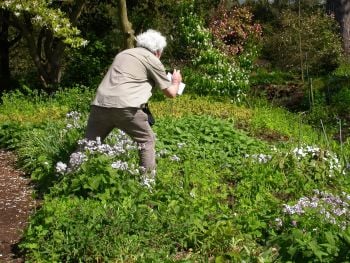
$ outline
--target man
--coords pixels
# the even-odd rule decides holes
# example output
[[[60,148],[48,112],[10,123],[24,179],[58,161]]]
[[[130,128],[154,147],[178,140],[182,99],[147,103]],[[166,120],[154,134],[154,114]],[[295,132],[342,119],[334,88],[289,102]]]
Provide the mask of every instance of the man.
[[[155,136],[148,121],[148,116],[142,109],[152,95],[152,88],[155,86],[159,87],[165,95],[170,98],[176,97],[182,78],[180,71],[174,69],[171,82],[168,79],[164,67],[160,60],[163,50],[166,46],[166,38],[156,31],[150,29],[136,37],[136,48],[127,49],[119,53],[115,58],[107,73],[98,88],[97,93],[92,103],[90,115],[88,121],[85,138],[89,140],[95,140],[99,136],[102,142],[114,128],[120,129],[130,136],[139,146],[140,165],[144,171],[142,181],[147,186],[154,184],[156,163],[155,160]]]

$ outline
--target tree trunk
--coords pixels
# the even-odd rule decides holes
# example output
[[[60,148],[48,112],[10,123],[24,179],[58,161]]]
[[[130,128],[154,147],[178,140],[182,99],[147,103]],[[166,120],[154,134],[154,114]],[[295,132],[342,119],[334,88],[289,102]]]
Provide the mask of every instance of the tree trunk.
[[[328,12],[334,13],[336,19],[340,25],[340,28],[343,41],[343,47],[345,52],[349,57],[350,55],[350,1],[348,0],[327,0],[327,8]]]
[[[10,46],[8,40],[8,33],[9,25],[8,21],[9,17],[9,13],[7,11],[3,10],[0,9],[0,22],[1,20],[0,29],[1,29],[0,34],[0,95],[3,91],[11,89],[10,88],[10,81],[11,77],[9,63],[9,54]]]
[[[133,48],[134,46],[134,39],[135,41],[134,31],[132,28],[132,24],[129,22],[127,14],[127,10],[126,1],[124,0],[118,0],[119,15],[121,26],[122,31],[124,38],[124,48],[128,49],[129,48]]]

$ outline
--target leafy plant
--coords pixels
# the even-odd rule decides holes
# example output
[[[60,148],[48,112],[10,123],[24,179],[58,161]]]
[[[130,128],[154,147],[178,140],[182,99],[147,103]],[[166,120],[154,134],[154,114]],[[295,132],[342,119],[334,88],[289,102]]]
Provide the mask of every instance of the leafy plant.
[[[280,247],[280,255],[282,260],[286,258],[292,258],[296,261],[303,261],[311,259],[316,262],[322,262],[345,261],[350,257],[348,248],[349,244],[348,208],[349,196],[344,192],[340,195],[335,195],[329,192],[314,190],[314,195],[301,197],[295,205],[284,205],[283,211],[285,212],[284,220],[279,219],[279,224],[277,228],[278,235],[272,238],[271,242]]]
[[[107,139],[107,145],[97,141],[80,141],[88,109],[85,102],[90,99],[90,90],[75,88],[71,90],[60,91],[53,96],[27,100],[22,122],[9,121],[2,123],[0,133],[6,136],[2,143],[14,142],[13,148],[18,152],[22,165],[32,176],[35,182],[43,183],[43,200],[40,208],[33,214],[20,246],[28,262],[105,262],[109,261],[124,262],[194,262],[213,261],[248,262],[322,261],[327,262],[348,260],[349,233],[347,224],[349,215],[344,209],[348,205],[349,185],[349,167],[343,155],[349,152],[349,144],[346,140],[340,149],[337,145],[332,151],[321,143],[319,135],[310,127],[301,122],[300,116],[267,105],[259,100],[251,101],[254,107],[245,107],[235,104],[229,98],[184,96],[170,102],[166,100],[151,102],[158,122],[154,127],[157,140],[157,175],[156,184],[152,189],[146,188],[141,184],[136,147],[125,134],[114,132]],[[39,104],[46,114],[52,106],[58,104],[75,110],[67,112],[59,111],[61,117],[51,121],[44,113],[42,121],[30,117],[28,112],[33,112]],[[270,136],[274,132],[280,136],[288,136],[287,140],[276,141],[274,137],[264,142],[248,135]],[[318,210],[308,205],[314,201],[314,189],[320,189],[318,195]],[[78,144],[87,146],[77,155],[70,155]],[[303,214],[288,214],[297,207],[302,208]],[[6,112],[12,105],[8,103],[0,108],[0,112]],[[336,224],[328,220],[326,211],[334,217]],[[15,99],[17,106],[26,97]],[[247,132],[236,129],[242,126]]]
[[[184,76],[189,76],[186,78],[186,82],[191,88],[191,92],[194,92],[205,95],[209,94],[216,95],[232,95],[237,96],[237,100],[241,100],[244,93],[248,86],[249,80],[247,70],[240,66],[239,62],[235,61],[232,57],[227,57],[217,48],[215,46],[212,40],[212,35],[209,29],[204,26],[205,24],[201,18],[191,12],[191,4],[186,12],[187,13],[180,17],[181,40],[187,45],[188,54],[192,61],[194,66],[189,67],[184,69]]]
[[[228,55],[238,55],[244,52],[250,41],[256,44],[259,42],[262,32],[261,24],[253,23],[253,16],[248,7],[245,6],[241,7],[234,6],[231,10],[227,10],[222,4],[216,11],[216,13],[213,17],[209,27],[215,39],[220,40],[218,44],[222,51]]]
[[[279,17],[279,27],[275,28],[269,37],[265,37],[264,51],[276,67],[287,69],[297,72],[303,71],[305,74],[314,75],[319,75],[333,70],[339,65],[341,54],[341,42],[338,35],[334,30],[337,26],[333,17],[325,15],[323,10],[314,11],[310,13],[302,12],[300,16],[296,11],[289,10],[281,13]]]

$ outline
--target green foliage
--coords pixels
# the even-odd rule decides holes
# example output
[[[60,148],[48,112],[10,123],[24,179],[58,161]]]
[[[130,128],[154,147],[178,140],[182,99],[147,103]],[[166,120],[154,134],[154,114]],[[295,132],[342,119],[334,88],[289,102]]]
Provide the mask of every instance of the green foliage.
[[[228,156],[239,156],[260,145],[242,134],[234,133],[230,123],[206,117],[185,118],[180,122],[164,121],[164,127],[160,126],[157,132],[161,138],[159,152],[164,152],[159,160],[157,187],[151,193],[142,188],[137,179],[128,172],[112,168],[113,158],[99,154],[88,158],[77,171],[66,175],[50,191],[43,209],[35,217],[26,235],[27,239],[22,243],[22,248],[29,252],[33,261],[43,261],[62,260],[68,262],[83,258],[85,262],[101,257],[105,260],[115,260],[118,255],[128,258],[132,256],[139,261],[146,257],[153,261],[165,257],[173,258],[181,251],[198,251],[190,257],[195,259],[200,252],[204,258],[210,253],[223,251],[230,244],[230,240],[235,231],[230,221],[230,210],[225,201],[231,190],[226,186],[221,184],[220,174],[216,167],[227,161]],[[105,206],[95,211],[84,204],[91,204],[90,200],[99,199]],[[91,251],[93,236],[102,238],[101,247],[97,246]],[[83,197],[85,200],[67,202],[62,196],[72,196]],[[125,157],[119,156],[119,160],[127,158],[129,162],[136,159],[136,155],[126,153]],[[165,131],[175,137],[161,136]],[[161,251],[157,251],[158,244],[168,244],[161,247]],[[103,244],[108,245],[111,249],[102,249]],[[115,212],[103,212],[106,207]],[[109,232],[105,232],[105,224],[109,225]],[[126,251],[125,243],[131,246]],[[49,242],[43,251],[43,244]],[[86,223],[87,214],[91,219]],[[209,156],[214,156],[213,160],[209,161]],[[191,160],[197,160],[194,165]],[[81,226],[74,227],[75,223]],[[236,149],[231,145],[236,144]],[[175,154],[180,159],[175,159]],[[199,134],[198,138],[193,136]]]
[[[181,146],[181,151],[176,155],[182,159],[204,159],[214,164],[223,166],[232,165],[237,161],[234,157],[238,157],[264,147],[264,144],[252,139],[243,133],[235,131],[231,122],[227,121],[221,121],[212,117],[200,116],[195,116],[191,117],[184,117],[179,120],[167,119],[156,127],[156,133],[161,139],[157,147],[173,152]]]
[[[246,49],[247,43],[252,42],[256,45],[261,39],[261,34],[262,32],[261,25],[253,23],[253,19],[251,11],[246,7],[235,7],[231,10],[226,10],[225,6],[221,6],[213,17],[211,22],[209,26],[212,33],[215,39],[219,40],[217,44],[219,45],[223,52],[229,55],[235,55],[243,53]]]
[[[105,1],[100,1],[96,2],[86,2],[87,6],[79,19],[77,26],[81,29],[83,37],[88,39],[89,43],[85,46],[78,49],[72,49],[67,52],[65,66],[61,82],[61,86],[71,86],[74,84],[84,85],[95,89],[100,82],[112,61],[114,57],[123,45],[123,39],[119,36],[123,33],[120,30],[119,21],[116,19],[118,11],[114,3],[109,3]]]
[[[206,28],[205,29],[203,20],[194,14],[181,17],[181,25],[180,29],[182,33],[182,40],[188,47],[187,49],[193,64],[191,67],[187,67],[183,69],[185,80],[189,87],[190,92],[206,95],[208,94],[217,95],[235,95],[239,101],[242,99],[242,94],[248,87],[248,71],[239,65],[239,63],[232,58],[226,56],[213,46],[210,30]]]
[[[33,252],[27,258],[27,262],[89,262],[112,261],[121,262],[138,260],[143,261],[149,260],[158,262],[167,257],[166,248],[171,240],[166,237],[152,235],[160,226],[156,220],[157,216],[151,207],[144,204],[145,194],[141,192],[107,204],[103,204],[99,201],[90,199],[84,200],[74,197],[47,200],[42,208],[34,218],[26,233],[27,239],[20,247]],[[158,244],[163,244],[163,250],[159,250]],[[143,231],[144,235],[138,235],[139,231]]]
[[[20,246],[28,262],[204,262],[208,261],[225,262],[299,262],[303,261],[330,262],[348,260],[349,233],[347,228],[343,229],[333,224],[318,210],[303,206],[305,214],[288,214],[285,208],[297,205],[306,197],[312,200],[315,189],[319,189],[319,193],[332,193],[331,199],[348,203],[349,187],[348,170],[344,159],[337,152],[315,145],[322,144],[318,134],[302,122],[300,116],[251,101],[253,108],[246,108],[232,103],[229,99],[218,101],[213,97],[193,97],[186,95],[170,102],[166,100],[151,102],[158,122],[153,128],[157,136],[157,183],[151,191],[140,184],[140,178],[136,170],[138,159],[136,148],[132,145],[124,145],[127,150],[115,156],[102,145],[95,145],[94,151],[85,149],[85,158],[79,166],[61,173],[58,169],[58,162],[68,162],[70,154],[81,137],[91,94],[90,90],[76,87],[72,89],[62,90],[51,96],[33,95],[33,99],[16,93],[5,95],[6,104],[0,106],[0,111],[5,117],[11,110],[11,101],[17,106],[24,102],[23,120],[17,123],[9,118],[7,122],[1,122],[1,133],[5,134],[4,144],[16,141],[13,146],[19,155],[20,163],[32,177],[34,182],[40,182],[44,196],[42,205],[32,217]],[[249,134],[289,136],[289,140],[278,143],[273,139],[269,141],[274,146],[250,136],[241,130],[236,129],[244,123]],[[337,223],[348,222],[348,212],[336,218],[332,204],[319,197],[319,207],[332,214]],[[50,121],[48,108],[61,104],[60,117]],[[32,122],[28,112],[34,114],[39,105],[42,109],[44,120]],[[112,134],[107,139],[108,145],[112,146],[123,141]],[[349,142],[344,144],[343,153],[349,152]]]
[[[3,103],[0,110],[0,133],[1,137],[0,142],[1,147],[12,149],[17,149],[18,156],[20,164],[25,171],[31,175],[31,179],[35,182],[39,191],[45,192],[49,186],[56,180],[54,167],[57,161],[62,158],[66,160],[75,148],[77,140],[82,136],[85,120],[84,115],[75,119],[66,115],[71,111],[77,110],[88,111],[91,98],[91,91],[83,87],[75,87],[67,90],[61,90],[50,96],[44,93],[40,94],[36,91],[30,94],[26,95],[19,91],[8,93],[2,97]]]
[[[91,102],[93,99],[96,91],[96,87],[90,88],[83,85],[75,85],[68,88],[62,88],[55,92],[52,96],[52,104],[62,105],[66,107],[64,114],[70,111],[76,111],[80,112],[85,113],[89,111]]]
[[[346,115],[349,109],[350,101],[350,85],[348,86],[343,86],[336,94],[332,96],[331,101],[332,105],[334,105],[333,111],[334,109],[340,116],[343,115],[347,116]]]
[[[244,169],[237,168],[237,172],[232,175],[230,179],[237,186],[234,193],[234,199],[239,200],[234,207],[236,212],[241,216],[236,217],[237,222],[258,242],[264,242],[268,239],[268,246],[278,250],[278,262],[302,262],[310,260],[317,262],[324,260],[331,262],[338,258],[346,258],[348,242],[342,236],[344,231],[333,223],[333,219],[344,229],[348,228],[347,223],[348,214],[347,209],[343,210],[347,205],[348,200],[346,194],[348,190],[342,194],[342,202],[335,196],[324,192],[323,196],[313,197],[309,194],[316,189],[328,188],[332,189],[336,188],[340,192],[346,189],[341,186],[347,180],[346,175],[328,163],[336,160],[331,155],[325,158],[319,155],[327,156],[322,150],[308,146],[280,152],[280,149],[271,155],[270,161],[266,161],[266,155],[251,156],[249,162],[255,161],[256,165],[243,164]],[[288,206],[289,201],[299,198],[298,205]],[[329,171],[334,171],[336,176],[329,175]],[[331,240],[330,236],[334,236],[335,240]]]
[[[59,38],[62,38],[65,43],[73,47],[77,47],[85,45],[87,42],[79,36],[80,31],[75,27],[71,24],[65,13],[59,9],[53,7],[51,1],[19,1],[16,0],[12,1],[2,1],[0,4],[0,8],[10,11],[14,16],[20,18],[18,19],[30,18],[34,26],[39,28],[44,26],[50,29],[54,35]]]
[[[297,203],[291,206],[285,205],[284,211],[286,215],[283,221],[281,220],[275,237],[270,242],[277,243],[281,246],[281,260],[292,258],[295,262],[300,261],[327,262],[346,262],[350,258],[349,249],[349,232],[348,219],[349,215],[347,210],[349,199],[344,192],[338,196],[328,192],[322,192],[315,190],[314,196],[305,196],[299,199]]]
[[[60,89],[50,96],[44,92],[40,92],[36,90],[32,91],[28,88],[25,87],[24,91],[17,90],[3,94],[2,98],[2,103],[0,109],[0,121],[14,123],[19,126],[23,124],[37,124],[39,125],[48,121],[54,121],[63,117],[67,112],[76,110],[86,112],[89,110],[91,101],[94,95],[95,91],[84,86],[77,85],[73,87],[64,89]]]
[[[63,80],[61,82],[61,86],[67,86],[72,84],[70,83],[74,83],[86,86],[97,87],[103,77],[107,67],[108,67],[112,60],[112,56],[107,51],[106,45],[98,40],[94,42],[91,41],[84,49],[78,49],[74,50],[69,53],[69,59],[70,63],[66,66]]]
[[[337,26],[333,18],[325,15],[323,11],[302,12],[300,18],[296,11],[288,10],[281,13],[278,19],[279,23],[278,27],[270,27],[271,32],[265,36],[264,50],[266,57],[272,61],[274,66],[290,70],[296,72],[303,70],[305,74],[318,75],[329,72],[335,69],[339,63],[342,53],[341,42],[339,36],[335,30]]]
[[[138,33],[146,30],[149,28],[153,28],[158,30],[167,36],[167,48],[162,56],[162,60],[169,60],[173,63],[178,63],[178,60],[186,60],[186,55],[190,53],[183,44],[183,39],[182,34],[178,29],[181,23],[180,19],[182,16],[186,17],[191,12],[195,13],[198,17],[208,20],[211,16],[213,10],[219,4],[219,0],[188,0],[184,1],[170,0],[146,0],[144,1],[128,1],[127,4],[129,9],[128,11],[129,19],[132,23],[135,31]]]
[[[331,106],[333,113],[340,116],[346,116],[349,108],[350,98],[350,68],[348,62],[344,62],[331,74],[330,74],[323,90],[329,106]]]
[[[252,115],[250,126],[250,131],[256,136],[261,137],[259,136],[266,137],[268,140],[269,136],[272,140],[277,140],[295,142],[315,143],[316,142],[321,145],[325,145],[324,137],[323,139],[319,133],[315,132],[311,126],[307,124],[307,120],[303,115],[299,115],[293,114],[280,108],[271,108],[271,106],[265,106],[263,105],[256,108]]]
[[[21,123],[25,122],[36,123],[42,122],[48,119],[48,115],[52,119],[62,118],[62,111],[66,110],[64,105],[52,105],[48,108],[46,99],[50,97],[44,93],[40,93],[36,90],[32,91],[27,86],[23,86],[22,91],[17,90],[3,94],[1,98],[2,102],[2,106],[0,112],[0,121],[12,121]]]
[[[342,64],[333,72],[327,76],[313,80],[312,81],[313,103],[309,102],[310,106],[310,112],[307,117],[309,123],[313,124],[316,127],[320,127],[322,121],[327,130],[331,130],[336,134],[343,133],[346,137],[349,117],[348,112],[350,100],[350,70],[347,62],[342,62]],[[341,127],[339,127],[339,122],[341,122]]]
[[[56,122],[54,123],[49,123],[41,125],[41,127],[36,127],[22,134],[21,141],[18,146],[19,148],[18,152],[19,162],[21,165],[31,176],[32,181],[35,182],[40,191],[45,191],[55,180],[55,164],[62,159],[67,160],[70,154],[76,146],[76,141],[83,135],[81,130],[66,130],[63,122]]]
[[[250,82],[252,86],[267,84],[265,85],[272,84],[284,84],[294,80],[295,76],[294,76],[289,72],[282,71],[278,70],[269,71],[266,69],[262,67],[256,67],[255,69],[250,77]]]
[[[18,123],[5,121],[1,123],[0,130],[0,144],[2,148],[10,149],[12,150],[17,148],[22,139],[22,134],[26,131],[32,129],[32,125],[28,124],[26,125],[22,125]]]

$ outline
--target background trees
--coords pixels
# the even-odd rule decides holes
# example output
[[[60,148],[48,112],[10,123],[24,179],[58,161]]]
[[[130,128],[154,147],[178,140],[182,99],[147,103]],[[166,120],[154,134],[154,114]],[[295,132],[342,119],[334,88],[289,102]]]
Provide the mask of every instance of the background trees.
[[[21,34],[17,33],[16,35],[10,32],[10,26],[9,21],[10,13],[8,10],[0,9],[0,88],[0,92],[1,92],[10,88],[11,81],[10,62],[10,50],[21,38]]]
[[[62,70],[62,60],[66,46],[78,47],[87,43],[79,37],[79,31],[75,26],[85,4],[84,0],[74,1],[74,5],[70,2],[55,2],[51,3],[44,1],[3,1],[0,6],[4,12],[2,17],[5,24],[4,30],[6,26],[14,28],[21,36],[26,44],[27,50],[37,70],[41,84],[45,87],[58,84],[60,82]],[[67,9],[67,12],[62,11]]]
[[[334,14],[336,19],[340,25],[340,30],[342,37],[344,50],[347,55],[350,55],[350,2],[346,0],[327,0],[327,11]]]
[[[346,0],[327,1],[327,5],[318,0],[297,1],[279,0],[271,1],[263,0],[231,1],[210,0],[122,1],[89,1],[85,0],[73,1],[26,1],[8,0],[0,3],[1,29],[0,39],[1,51],[1,62],[0,73],[1,89],[14,89],[24,84],[33,89],[43,89],[53,91],[62,86],[83,85],[93,87],[97,85],[106,68],[119,50],[133,44],[133,35],[150,28],[158,29],[168,37],[168,46],[165,51],[163,59],[167,67],[181,65],[190,75],[186,81],[200,84],[192,84],[195,92],[210,92],[214,89],[220,94],[229,94],[224,90],[231,90],[230,94],[236,93],[241,88],[250,86],[251,76],[259,76],[262,70],[284,72],[295,80],[312,77],[327,76],[342,63],[343,51],[347,52],[348,46],[346,33],[349,32],[347,20],[349,5]],[[258,28],[262,39],[249,34]],[[227,50],[246,50],[226,53],[226,57],[222,56]],[[17,85],[11,84],[11,78],[17,80]],[[330,12],[335,14],[336,22]],[[214,21],[221,21],[215,26]],[[336,21],[341,24],[338,28]]]

